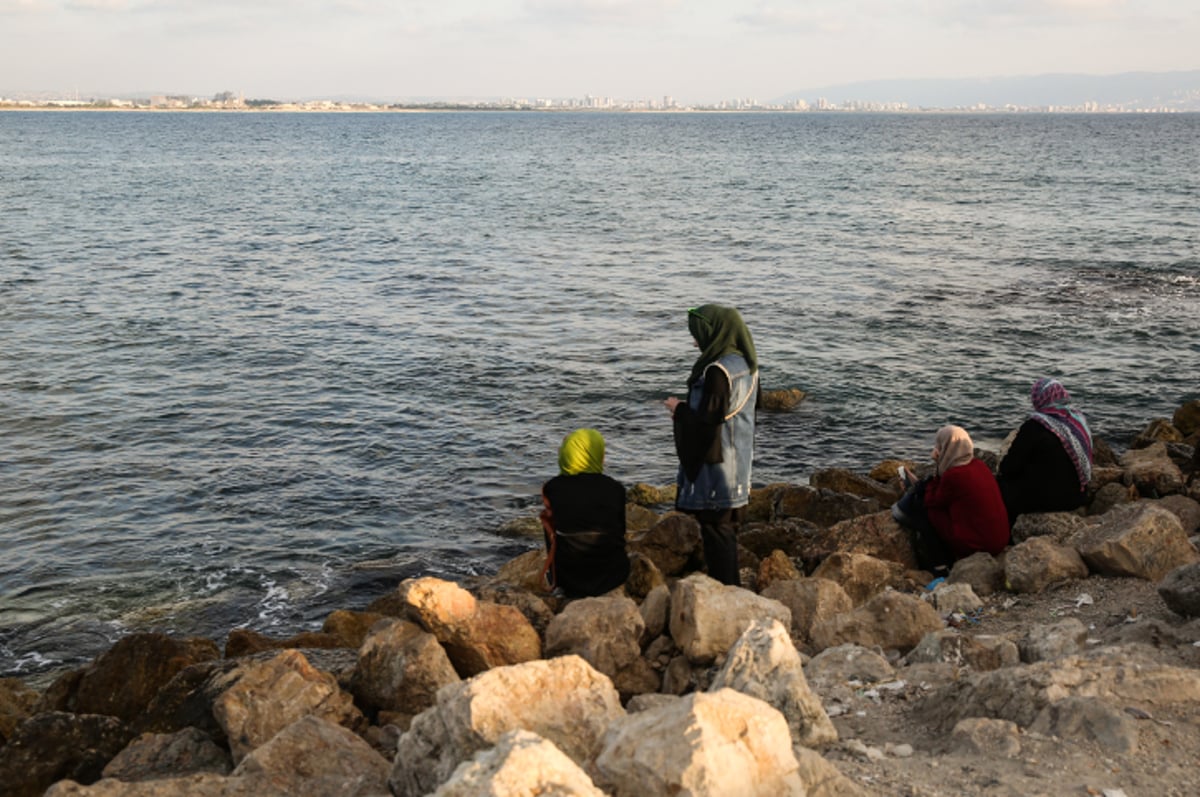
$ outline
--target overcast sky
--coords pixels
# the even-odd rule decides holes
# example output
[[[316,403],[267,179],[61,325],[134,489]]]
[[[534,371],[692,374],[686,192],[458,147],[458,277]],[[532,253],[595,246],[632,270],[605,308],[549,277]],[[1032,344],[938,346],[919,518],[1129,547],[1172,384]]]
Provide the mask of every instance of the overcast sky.
[[[1056,72],[1093,74],[1200,69],[1200,1],[1187,0],[0,0],[0,92],[66,91],[105,95],[153,92],[208,96],[228,89],[250,98],[291,99],[356,96],[376,99],[611,96],[622,100],[670,96],[687,103],[750,97],[764,102],[796,90],[869,79],[1022,76]]]

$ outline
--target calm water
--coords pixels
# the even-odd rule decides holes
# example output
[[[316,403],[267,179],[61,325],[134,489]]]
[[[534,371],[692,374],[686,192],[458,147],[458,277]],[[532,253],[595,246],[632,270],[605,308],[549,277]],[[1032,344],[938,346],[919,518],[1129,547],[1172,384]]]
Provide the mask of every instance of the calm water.
[[[761,418],[754,480],[803,482],[817,466],[867,467],[887,455],[923,456],[936,426],[958,421],[984,443],[997,440],[1025,417],[1027,384],[1047,373],[1062,377],[1101,434],[1118,446],[1147,421],[1200,394],[1200,116],[704,115],[494,114],[270,115],[0,112],[0,674],[35,675],[90,658],[132,628],[198,633],[220,640],[237,624],[280,634],[317,626],[332,607],[359,608],[407,575],[484,573],[523,548],[492,534],[501,521],[531,512],[562,435],[581,424],[599,427],[609,440],[609,471],[621,480],[667,484],[674,478],[670,429],[659,399],[680,391],[693,357],[684,309],[711,300],[740,306],[756,337],[765,387],[802,387],[811,397],[798,412]]]

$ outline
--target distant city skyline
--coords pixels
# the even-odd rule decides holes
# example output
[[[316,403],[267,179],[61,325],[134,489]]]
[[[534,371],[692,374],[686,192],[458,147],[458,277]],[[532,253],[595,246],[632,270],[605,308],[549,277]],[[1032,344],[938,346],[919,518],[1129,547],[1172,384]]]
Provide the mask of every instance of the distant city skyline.
[[[774,0],[412,0],[402,3],[375,0],[0,0],[0,24],[6,36],[0,53],[0,93],[56,92],[95,96],[170,93],[211,96],[224,91],[288,101],[319,97],[356,97],[388,102],[428,99],[611,97],[630,99],[671,97],[683,104],[712,104],[740,97],[768,101],[816,87],[883,79],[992,78],[1061,73],[1096,75],[1138,71],[1161,72],[1199,70],[1200,17],[1192,0],[957,0]]]

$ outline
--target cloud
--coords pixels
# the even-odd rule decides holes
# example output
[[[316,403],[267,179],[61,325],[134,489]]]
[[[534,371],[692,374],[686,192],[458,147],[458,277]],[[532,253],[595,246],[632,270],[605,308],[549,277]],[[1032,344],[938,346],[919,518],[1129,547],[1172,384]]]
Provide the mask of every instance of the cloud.
[[[676,13],[686,11],[681,0],[525,0],[525,10],[530,18],[552,24],[571,25],[642,26],[652,22],[661,20]]]

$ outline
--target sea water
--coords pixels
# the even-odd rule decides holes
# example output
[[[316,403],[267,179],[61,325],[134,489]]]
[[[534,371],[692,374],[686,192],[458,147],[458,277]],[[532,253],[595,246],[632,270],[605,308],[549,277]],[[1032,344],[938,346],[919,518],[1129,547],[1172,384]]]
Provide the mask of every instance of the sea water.
[[[578,426],[595,426],[608,438],[608,472],[627,483],[671,484],[675,462],[664,396],[681,394],[693,359],[685,309],[710,301],[738,306],[755,336],[765,388],[800,388],[810,395],[794,413],[760,415],[754,482],[803,482],[818,467],[868,468],[883,457],[925,458],[938,425],[961,423],[984,445],[995,445],[1028,414],[1028,385],[1044,374],[1060,377],[1103,438],[1119,449],[1144,424],[1200,392],[1200,115],[401,113],[367,114],[4,112],[0,126],[0,675],[42,676],[91,658],[130,630],[223,636],[236,625],[280,635],[315,628],[332,608],[360,608],[407,576],[485,573],[531,545],[495,536],[500,523],[534,513],[562,436]]]

